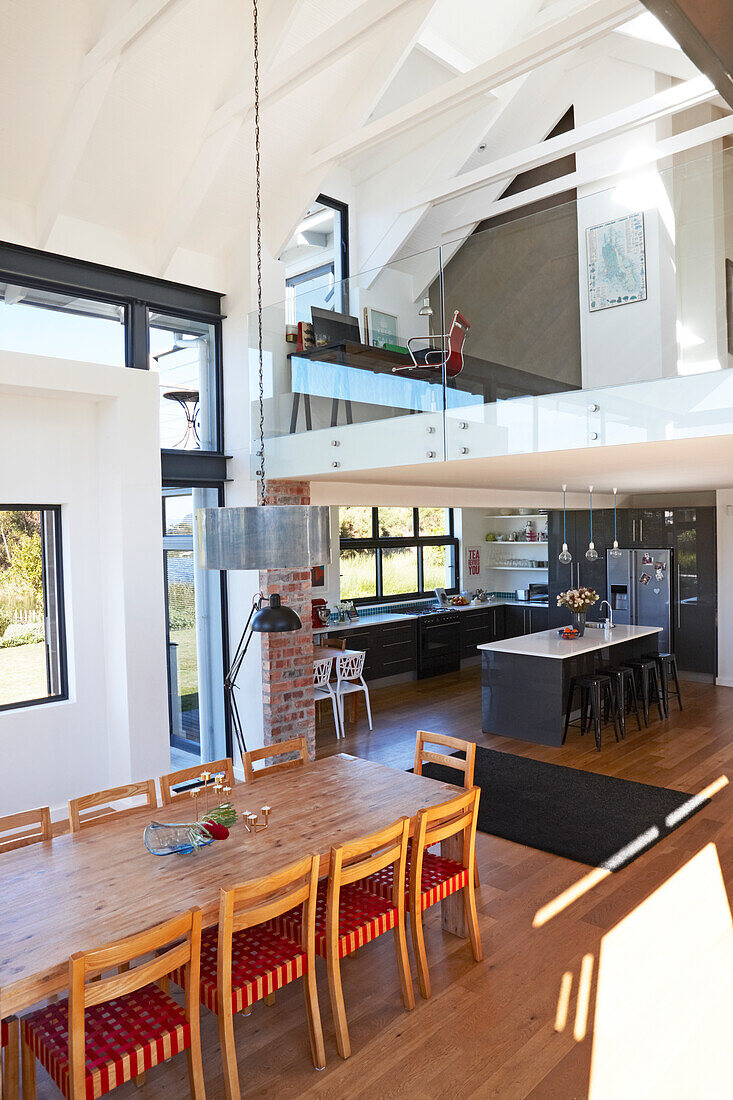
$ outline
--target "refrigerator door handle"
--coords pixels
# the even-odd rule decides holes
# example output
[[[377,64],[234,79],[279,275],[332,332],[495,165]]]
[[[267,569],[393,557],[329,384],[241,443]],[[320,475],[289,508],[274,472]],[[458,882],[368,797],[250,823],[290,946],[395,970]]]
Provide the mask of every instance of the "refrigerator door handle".
[[[632,520],[632,542],[636,543],[636,520],[634,517]]]
[[[639,540],[643,545],[643,517],[640,517],[639,522]]]

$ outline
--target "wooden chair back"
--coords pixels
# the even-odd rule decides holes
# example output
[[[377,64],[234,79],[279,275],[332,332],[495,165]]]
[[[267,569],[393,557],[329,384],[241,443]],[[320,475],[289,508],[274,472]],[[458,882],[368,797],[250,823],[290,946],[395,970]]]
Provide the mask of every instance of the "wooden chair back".
[[[286,741],[245,752],[242,757],[245,775],[245,781],[249,782],[258,777],[305,764],[308,758],[306,737],[297,737]],[[253,764],[259,760],[282,756],[294,753],[298,754],[295,759],[282,760],[254,771]]]
[[[235,933],[264,923],[298,906],[303,906],[302,939],[301,946],[311,959],[315,959],[315,925],[319,867],[319,856],[315,854],[272,874],[221,890],[220,897],[218,944],[218,1004],[222,1006],[232,1005],[232,940]]]
[[[69,801],[68,806],[70,832],[75,833],[85,828],[107,822],[111,817],[118,819],[138,810],[139,806],[117,810],[111,808],[114,802],[140,796],[144,798],[144,804],[151,808],[158,807],[155,781],[150,779],[92,793]],[[81,817],[83,812],[97,807],[109,808],[111,812]]]
[[[401,921],[404,911],[405,879],[410,819],[403,817],[391,825],[372,834],[336,847],[331,850],[327,906],[327,928],[338,929],[339,896],[342,887],[358,881],[393,865],[393,904],[399,909]]]
[[[422,776],[422,765],[426,762],[436,763],[461,772],[463,776],[463,786],[467,789],[473,787],[475,765],[476,743],[441,734],[435,734],[421,730],[417,732],[415,754],[414,773]],[[465,753],[465,759],[424,749],[426,744],[431,745],[438,745]]]
[[[475,844],[480,788],[474,787],[453,798],[436,806],[419,811],[415,833],[413,837],[409,885],[411,912],[420,912],[420,903],[423,862],[425,851],[432,846],[463,832],[462,864],[472,875],[475,863]]]
[[[49,806],[38,808],[0,817],[0,854],[25,846],[42,841],[52,839],[51,819]]]
[[[197,765],[176,771],[160,777],[159,781],[162,805],[169,805],[179,800],[189,797],[189,792],[203,773],[208,773],[212,777],[224,776],[225,784],[233,789],[235,782],[232,758],[225,758],[219,760]],[[185,784],[190,784],[183,790],[175,789]]]
[[[71,955],[69,965],[69,1060],[71,1077],[70,1100],[85,1100],[86,1056],[85,1009],[117,998],[159,981],[181,967],[185,968],[185,1010],[191,1031],[191,1048],[200,1047],[199,1008],[200,965],[202,913],[200,908],[194,908],[148,930],[110,943],[100,948]],[[123,972],[107,977],[100,976],[111,969],[122,968]],[[130,966],[135,961],[152,953],[154,958]]]

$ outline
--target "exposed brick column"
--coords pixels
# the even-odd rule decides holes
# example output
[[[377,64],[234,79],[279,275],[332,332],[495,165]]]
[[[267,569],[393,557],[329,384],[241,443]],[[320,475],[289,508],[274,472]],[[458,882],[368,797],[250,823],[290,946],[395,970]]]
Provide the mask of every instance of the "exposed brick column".
[[[306,736],[310,759],[315,756],[315,708],[313,692],[313,672],[311,606],[311,574],[308,570],[269,570],[260,572],[260,586],[264,596],[279,593],[283,602],[296,611],[304,625],[298,632],[261,634],[264,744],[269,745],[297,736]],[[305,505],[310,504],[310,484],[306,481],[268,480],[266,494],[268,504]]]

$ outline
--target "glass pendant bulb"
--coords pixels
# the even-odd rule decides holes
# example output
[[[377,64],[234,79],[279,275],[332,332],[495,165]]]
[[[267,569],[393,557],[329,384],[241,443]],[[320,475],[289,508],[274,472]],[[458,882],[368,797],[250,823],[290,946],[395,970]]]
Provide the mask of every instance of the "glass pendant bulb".
[[[598,553],[594,547],[593,536],[593,503],[592,499],[593,493],[593,485],[589,486],[590,500],[590,539],[588,548],[585,554],[586,559],[590,562],[595,562],[598,558]]]
[[[615,558],[619,558],[622,556],[622,552],[618,545],[617,536],[617,488],[613,488],[614,498],[614,540],[612,548],[608,552],[609,557]]]
[[[563,564],[568,564],[572,562],[572,556],[568,549],[566,538],[566,487],[565,483],[562,487],[563,493],[563,544],[561,553],[558,556],[558,560]]]

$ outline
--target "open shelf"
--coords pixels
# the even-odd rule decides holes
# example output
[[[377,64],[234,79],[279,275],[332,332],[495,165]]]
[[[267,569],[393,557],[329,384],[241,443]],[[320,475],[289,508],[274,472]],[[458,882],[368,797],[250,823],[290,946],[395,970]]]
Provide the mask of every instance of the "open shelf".
[[[547,512],[530,514],[531,513],[503,515],[486,514],[484,518],[491,519],[497,519],[501,520],[506,519],[547,519],[549,514]]]
[[[488,566],[485,568],[489,569],[511,571],[524,571],[536,573],[543,572],[548,572],[548,568],[528,566]]]
[[[509,546],[548,546],[548,540],[519,540],[510,542],[499,540],[489,540],[486,545]]]

